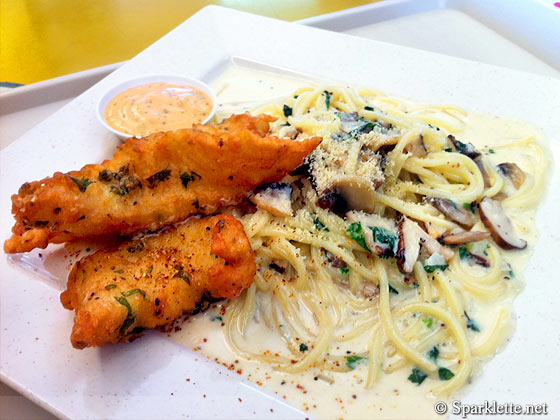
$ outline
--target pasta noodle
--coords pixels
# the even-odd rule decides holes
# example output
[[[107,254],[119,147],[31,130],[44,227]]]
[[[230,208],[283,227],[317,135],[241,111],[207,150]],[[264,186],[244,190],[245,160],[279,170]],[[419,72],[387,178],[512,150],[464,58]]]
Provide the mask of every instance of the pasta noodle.
[[[430,265],[424,244],[411,272],[403,274],[396,263],[395,254],[381,255],[366,247],[351,232],[351,221],[348,215],[338,215],[317,204],[321,191],[304,176],[293,176],[288,181],[297,186],[299,198],[293,217],[275,216],[262,208],[241,218],[257,256],[258,270],[254,285],[227,306],[226,339],[237,356],[263,362],[282,372],[295,373],[311,369],[318,372],[361,372],[366,389],[375,387],[381,377],[403,369],[411,372],[410,381],[420,384],[426,376],[433,394],[447,394],[461,388],[467,381],[478,358],[492,355],[503,343],[510,316],[508,293],[516,291],[502,251],[490,240],[450,247],[454,256],[447,262]],[[514,148],[530,159],[524,164],[525,184],[515,190],[489,159],[488,151],[477,160],[453,147],[449,136],[460,133],[466,126],[466,112],[454,105],[410,107],[406,102],[370,89],[355,89],[337,86],[299,88],[292,96],[261,104],[249,111],[254,114],[265,113],[277,117],[271,131],[278,136],[296,135],[297,139],[322,135],[324,150],[349,141],[347,151],[340,163],[350,175],[358,174],[365,154],[379,163],[383,159],[383,183],[374,191],[375,211],[356,212],[362,217],[375,217],[395,224],[405,216],[414,220],[421,227],[444,234],[469,231],[487,232],[472,205],[486,197],[507,196],[502,202],[505,210],[528,208],[536,203],[545,186],[546,160],[541,147],[530,137],[500,145],[493,148]],[[251,323],[262,322],[285,344],[283,351],[263,353],[261,349],[252,348],[245,335]],[[468,228],[426,202],[426,197],[436,197],[473,212],[474,225]],[[369,124],[368,131],[343,131],[345,119],[362,128]],[[494,316],[490,325],[481,321],[482,312],[492,307]],[[419,138],[425,153],[413,153]],[[487,265],[473,263],[473,253]],[[343,351],[351,343],[355,347],[351,354]],[[514,217],[514,224],[523,229],[523,225]]]

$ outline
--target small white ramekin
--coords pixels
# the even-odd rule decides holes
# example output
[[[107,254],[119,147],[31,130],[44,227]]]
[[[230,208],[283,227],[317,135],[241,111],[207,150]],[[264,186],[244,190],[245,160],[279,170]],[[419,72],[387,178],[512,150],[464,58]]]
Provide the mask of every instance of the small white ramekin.
[[[205,124],[211,120],[217,110],[218,104],[216,95],[212,89],[206,84],[199,80],[179,75],[171,74],[147,74],[124,81],[117,84],[104,93],[98,102],[96,111],[98,119],[105,128],[119,137],[123,141],[135,135],[121,132],[109,126],[105,119],[105,110],[110,101],[118,94],[127,89],[144,84],[159,82],[173,83],[198,88],[209,96],[213,103],[213,107],[208,117],[201,123]]]

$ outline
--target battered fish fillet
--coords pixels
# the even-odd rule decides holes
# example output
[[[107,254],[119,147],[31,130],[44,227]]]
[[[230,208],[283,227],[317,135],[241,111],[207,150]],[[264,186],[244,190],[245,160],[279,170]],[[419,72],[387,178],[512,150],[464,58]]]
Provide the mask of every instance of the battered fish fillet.
[[[13,236],[4,243],[5,253],[27,252],[35,248],[44,248],[50,243],[61,243],[77,238],[110,233],[129,235],[148,230],[155,230],[182,220],[193,214],[213,214],[219,207],[235,204],[254,188],[264,183],[278,181],[301,164],[303,160],[322,140],[318,137],[297,141],[266,136],[270,124],[275,118],[265,115],[254,117],[247,114],[233,116],[217,126],[196,125],[194,128],[154,134],[144,138],[129,138],[110,159],[100,164],[86,165],[79,171],[64,173],[57,172],[52,177],[22,185],[18,193],[12,196],[12,209],[16,222],[12,230]]]
[[[204,297],[233,299],[252,283],[256,271],[255,256],[241,223],[231,215],[225,214],[206,218],[192,218],[157,235],[123,243],[115,249],[101,250],[76,262],[69,276],[67,290],[60,295],[64,308],[76,311],[71,338],[72,346],[80,348],[133,340],[145,329],[159,327],[170,323],[177,318],[196,309]]]

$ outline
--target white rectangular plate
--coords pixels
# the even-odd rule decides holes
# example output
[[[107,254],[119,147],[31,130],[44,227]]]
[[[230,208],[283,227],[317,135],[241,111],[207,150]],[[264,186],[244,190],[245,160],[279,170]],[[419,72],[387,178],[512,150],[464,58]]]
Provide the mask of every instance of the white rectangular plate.
[[[25,181],[40,179],[57,171],[66,171],[110,157],[118,143],[117,138],[104,131],[95,118],[94,106],[101,94],[114,83],[140,74],[157,72],[179,73],[209,81],[216,78],[234,56],[275,67],[370,87],[426,103],[451,103],[472,110],[532,121],[542,129],[551,142],[551,155],[560,159],[560,81],[553,79],[379,42],[356,38],[216,7],[207,7],[0,152],[0,238],[8,238],[12,224],[10,196]],[[3,380],[61,417],[86,419],[101,418],[138,419],[161,418],[297,418],[306,416],[221,367],[155,333],[147,335],[134,343],[80,351],[73,349],[68,341],[73,315],[61,307],[58,298],[66,280],[56,273],[50,280],[26,270],[3,255],[0,259],[0,373]],[[557,291],[557,269],[551,262],[559,255],[560,229],[556,221],[556,208],[560,195],[558,171],[554,170],[547,195],[538,215],[540,239],[526,274],[526,288],[516,300],[517,331],[507,348],[488,364],[482,376],[463,399],[473,402],[494,399],[500,402],[547,402],[551,418],[560,416],[560,387],[557,327],[560,323],[560,310],[554,302]]]

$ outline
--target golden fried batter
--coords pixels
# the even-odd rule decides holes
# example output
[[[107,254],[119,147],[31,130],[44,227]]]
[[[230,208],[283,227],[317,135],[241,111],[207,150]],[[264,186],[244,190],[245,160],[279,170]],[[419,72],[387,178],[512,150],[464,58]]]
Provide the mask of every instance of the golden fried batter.
[[[320,143],[321,138],[315,137],[300,142],[274,137],[266,137],[272,117],[264,115],[256,117],[244,114],[234,116],[217,126],[196,125],[194,128],[154,134],[144,138],[129,138],[110,159],[100,164],[86,165],[80,170],[65,174],[58,172],[50,178],[23,184],[18,193],[12,196],[12,209],[16,222],[12,230],[13,236],[4,243],[6,253],[26,252],[36,248],[44,248],[50,243],[62,243],[76,238],[111,233],[132,234],[147,230],[155,230],[182,220],[193,214],[211,214],[222,206],[236,204],[245,194],[261,184],[279,180],[302,163],[303,159]]]
[[[256,271],[255,256],[241,223],[231,215],[225,214],[206,218],[192,218],[157,235],[123,243],[115,249],[101,250],[78,261],[69,275],[67,290],[61,294],[61,302],[65,308],[76,311],[71,341],[75,348],[99,346],[109,342],[130,341],[145,329],[159,327],[170,323],[177,318],[196,309],[204,296],[233,299],[252,283]]]

